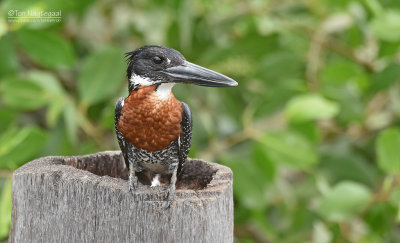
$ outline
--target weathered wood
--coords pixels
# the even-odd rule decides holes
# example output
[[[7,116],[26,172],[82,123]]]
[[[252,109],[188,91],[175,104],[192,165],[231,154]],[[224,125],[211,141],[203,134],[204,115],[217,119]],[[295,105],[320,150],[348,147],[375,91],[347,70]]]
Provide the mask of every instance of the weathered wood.
[[[140,184],[133,196],[128,190],[127,173],[124,163],[120,159],[120,153],[114,150],[90,155],[71,157],[47,157],[38,159],[28,163],[14,172],[13,179],[13,188],[12,223],[9,242],[173,242],[233,242],[233,210],[232,187],[232,173],[230,169],[224,166],[199,160],[190,160],[184,165],[182,181],[177,185],[175,200],[170,209],[165,209],[165,191],[167,187],[152,187]]]

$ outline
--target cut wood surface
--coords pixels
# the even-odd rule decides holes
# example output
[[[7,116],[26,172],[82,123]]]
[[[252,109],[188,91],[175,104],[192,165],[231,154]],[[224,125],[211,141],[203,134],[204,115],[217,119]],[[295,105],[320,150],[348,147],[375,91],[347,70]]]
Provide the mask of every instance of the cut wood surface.
[[[199,242],[233,242],[233,212],[232,173],[230,169],[224,166],[195,159],[189,159],[184,166],[182,180],[178,183],[174,202],[170,209],[165,209],[166,202],[165,198],[167,186],[151,187],[141,176],[139,185],[135,193],[131,194],[128,189],[127,171],[118,151],[108,151],[89,155],[69,157],[45,157],[29,162],[13,173],[13,186],[12,223],[9,242]]]

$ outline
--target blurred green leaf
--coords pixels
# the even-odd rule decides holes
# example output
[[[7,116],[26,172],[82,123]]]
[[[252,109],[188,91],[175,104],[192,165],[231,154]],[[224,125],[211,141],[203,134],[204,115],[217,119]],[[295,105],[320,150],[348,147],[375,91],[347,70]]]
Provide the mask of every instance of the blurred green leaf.
[[[117,92],[121,87],[121,85],[124,81],[124,76],[126,65],[124,62],[123,52],[117,48],[111,47],[107,47],[93,53],[85,59],[79,77],[78,88],[79,94],[83,102],[89,105],[96,104],[109,98]]]
[[[389,174],[397,173],[400,169],[400,133],[399,129],[395,128],[388,128],[379,134],[376,144],[377,161],[379,168]]]
[[[7,109],[0,109],[0,134],[5,130],[14,122],[16,117],[16,113]]]
[[[321,162],[319,165],[319,174],[330,181],[330,183],[335,184],[344,180],[349,180],[361,183],[372,187],[373,186],[380,181],[380,173],[376,168],[375,163],[371,163],[367,155],[358,150],[350,141],[343,139],[339,139],[335,141],[320,146]]]
[[[266,181],[270,182],[274,181],[276,173],[276,168],[275,164],[271,160],[266,153],[265,148],[259,144],[255,144],[254,146],[253,144],[252,159],[255,164],[254,166],[263,173],[266,180]]]
[[[316,122],[312,122],[307,121],[303,122],[293,122],[289,124],[290,128],[290,130],[292,130],[306,138],[309,141],[313,144],[316,145],[320,142],[321,138],[321,135],[317,125]]]
[[[313,231],[313,243],[328,243],[332,241],[332,235],[328,228],[327,227],[323,222],[317,222],[314,224]]]
[[[46,121],[49,127],[54,127],[61,116],[65,104],[65,100],[61,97],[55,97],[49,105],[47,110],[46,117]]]
[[[291,78],[301,78],[301,71],[303,67],[302,60],[298,57],[289,52],[283,51],[268,53],[268,55],[260,61],[257,72],[259,76],[266,80],[270,82],[276,82],[279,80],[285,80]]]
[[[24,52],[33,60],[39,64],[47,68],[55,69],[66,68],[71,67],[75,62],[76,57],[72,45],[68,41],[53,33],[48,31],[34,30],[22,29],[16,32],[19,42]]]
[[[328,100],[318,94],[306,94],[304,95],[296,96],[289,101],[286,107],[286,113],[289,120],[293,122],[300,122],[319,119],[328,119],[333,117],[339,113],[339,107],[337,103]]]
[[[234,183],[233,188],[235,194],[238,199],[243,206],[247,208],[256,209],[264,208],[267,204],[266,196],[267,191],[266,190],[268,183],[266,178],[262,171],[251,162],[242,161],[236,160],[233,158],[229,158],[224,161],[224,164],[228,166],[233,170],[234,180],[241,183]]]
[[[54,127],[56,123],[59,119],[61,115],[64,106],[67,102],[66,100],[68,99],[65,91],[58,81],[56,77],[50,73],[37,71],[33,71],[28,73],[28,77],[34,82],[40,86],[46,91],[46,95],[52,101],[48,102],[48,107],[46,115],[46,119],[48,127]]]
[[[77,136],[79,119],[79,115],[75,106],[73,102],[68,101],[65,105],[63,111],[63,116],[66,127],[67,134],[72,144],[76,144],[77,142]]]
[[[256,100],[256,116],[260,117],[268,115],[272,115],[273,113],[281,110],[285,105],[290,98],[297,94],[302,93],[306,90],[304,84],[304,80],[296,79],[287,79],[283,82],[273,82],[267,85],[261,83],[256,85],[257,93],[253,94],[249,97],[245,97],[249,100]],[[236,92],[240,93],[244,91],[240,90]]]
[[[388,88],[393,84],[399,81],[400,79],[400,64],[398,63],[392,63],[386,67],[381,71],[373,75],[373,80],[372,84],[370,88],[370,91],[375,93],[376,92],[380,90]]]
[[[52,73],[48,72],[39,71],[35,70],[36,71],[32,71],[27,74],[27,77],[40,86],[45,90],[51,95],[57,97],[64,94],[64,91],[62,87],[56,77]]]
[[[329,178],[331,182],[335,183],[342,180],[351,180],[373,186],[377,181],[379,177],[377,172],[375,168],[365,159],[358,155],[354,153],[350,153],[342,155],[335,154],[335,150],[333,149],[329,153],[329,155],[323,155],[321,158],[321,162],[320,173],[323,174]]]
[[[370,226],[368,227],[372,227],[377,234],[380,235],[386,234],[388,231],[393,232],[394,228],[398,226],[393,222],[395,221],[396,209],[393,205],[392,207],[389,202],[381,202],[383,203],[378,203],[373,205],[370,210],[369,209],[365,216],[365,222]]]
[[[27,126],[20,129],[14,127],[9,129],[4,133],[0,135],[0,169],[14,169],[26,162],[41,149],[45,143],[47,138],[47,134],[39,128],[32,126]]]
[[[0,58],[0,77],[7,75],[13,74],[17,72],[19,65],[17,58],[17,55],[16,55],[14,46],[11,41],[12,41],[9,35],[5,35],[7,36],[0,37],[0,52],[2,56],[2,58]]]
[[[37,109],[45,105],[49,98],[46,94],[44,90],[38,85],[31,80],[26,79],[22,78],[14,77],[12,78],[8,78],[4,80],[0,83],[0,88],[1,98],[6,105],[13,108],[25,110],[32,110]]]
[[[371,197],[371,193],[368,188],[361,184],[349,181],[343,181],[334,186],[330,192],[323,196],[318,212],[327,220],[335,222],[340,222],[346,220],[355,215],[363,211],[368,204]]]
[[[371,21],[371,27],[377,37],[383,40],[388,41],[392,41],[392,42],[400,40],[400,31],[399,33],[400,25],[400,11],[393,10],[389,10],[376,17]]]
[[[0,196],[0,239],[6,238],[8,236],[10,228],[11,220],[12,202],[11,197],[12,199],[12,183],[11,179],[7,179],[6,182],[3,187]]]
[[[259,140],[260,143],[265,146],[266,153],[273,162],[277,164],[282,163],[286,163],[299,168],[306,168],[318,162],[318,156],[316,152],[311,143],[301,136],[295,133],[285,132],[268,132],[261,136]]]
[[[321,77],[322,85],[326,84],[341,85],[351,82],[356,77],[362,73],[362,69],[358,64],[345,59],[336,59],[330,62],[324,67],[321,73]]]

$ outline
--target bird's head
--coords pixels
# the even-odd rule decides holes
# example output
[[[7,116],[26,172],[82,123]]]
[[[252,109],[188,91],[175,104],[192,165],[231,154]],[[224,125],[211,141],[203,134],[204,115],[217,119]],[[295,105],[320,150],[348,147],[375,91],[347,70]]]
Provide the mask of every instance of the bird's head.
[[[172,85],[176,83],[183,83],[194,84],[202,86],[219,87],[237,86],[237,82],[226,76],[211,70],[202,67],[187,61],[182,54],[175,50],[170,48],[159,46],[144,46],[131,52],[126,53],[128,60],[127,76],[129,80],[129,92],[140,86],[147,86],[157,84],[169,83]]]

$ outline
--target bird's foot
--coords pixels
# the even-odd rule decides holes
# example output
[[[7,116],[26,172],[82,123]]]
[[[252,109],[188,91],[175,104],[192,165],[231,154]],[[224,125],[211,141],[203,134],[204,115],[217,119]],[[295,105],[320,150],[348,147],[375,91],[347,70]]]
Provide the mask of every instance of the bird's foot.
[[[169,209],[170,208],[172,203],[174,199],[174,195],[171,194],[170,190],[168,190],[167,195],[167,201],[165,209]]]
[[[171,176],[170,187],[167,193],[167,202],[166,209],[170,208],[171,205],[174,200],[175,188],[176,188],[175,186],[177,178],[177,169],[175,169],[172,174]]]
[[[172,203],[174,200],[175,189],[175,185],[172,186],[171,184],[171,187],[168,189],[166,197],[167,199],[167,203],[165,208],[168,209],[170,208]]]
[[[137,177],[135,175],[131,174],[129,177],[129,190],[132,195],[135,191],[137,186]]]

